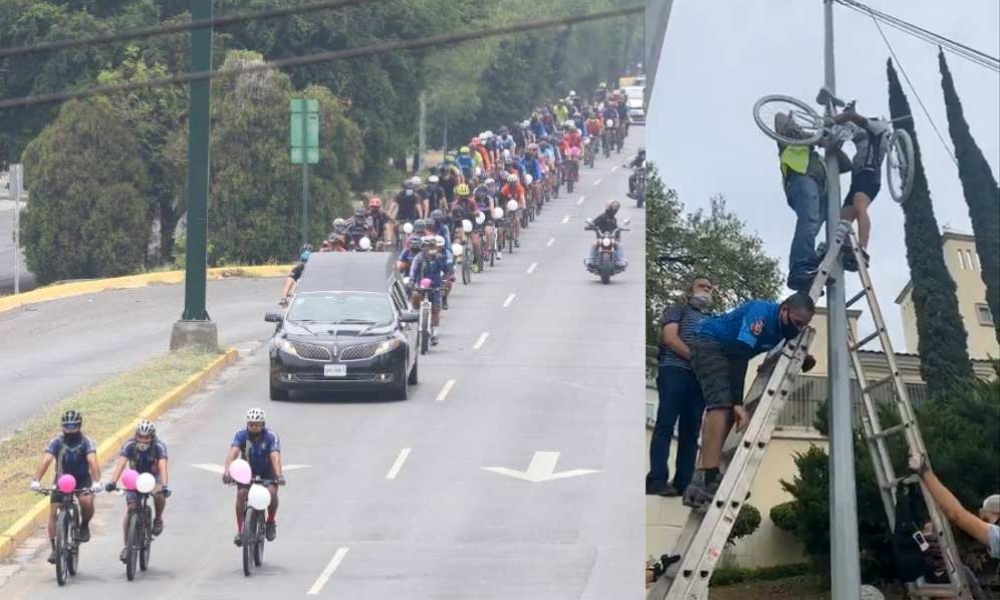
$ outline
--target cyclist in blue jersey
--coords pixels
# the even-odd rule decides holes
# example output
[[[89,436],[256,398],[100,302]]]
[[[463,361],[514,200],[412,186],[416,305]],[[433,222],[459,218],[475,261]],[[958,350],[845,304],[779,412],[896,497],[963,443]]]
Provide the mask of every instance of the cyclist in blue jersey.
[[[456,159],[456,163],[461,170],[463,176],[467,182],[473,178],[475,169],[475,161],[471,154],[469,146],[462,146]]]
[[[405,276],[408,276],[412,262],[415,257],[420,251],[421,238],[417,235],[412,235],[407,242],[407,247],[401,251],[397,259],[397,270]],[[417,232],[416,226],[414,231]],[[420,224],[422,221],[418,221]]]
[[[720,484],[719,466],[723,444],[734,424],[741,431],[748,423],[748,414],[742,405],[744,382],[749,361],[756,355],[770,351],[783,342],[794,340],[811,321],[815,312],[815,304],[808,294],[796,292],[780,303],[760,300],[751,300],[724,314],[700,321],[690,345],[692,367],[701,387],[705,400],[706,412],[703,424],[699,468],[685,491],[683,505],[699,509],[711,502]],[[815,365],[815,359],[808,355],[803,364],[803,371],[810,371]]]
[[[48,444],[30,486],[31,491],[37,492],[41,490],[40,480],[53,462],[57,463],[54,483],[64,474],[72,475],[76,481],[77,497],[80,507],[80,519],[79,542],[84,543],[90,540],[89,524],[94,514],[94,501],[93,494],[99,492],[103,487],[100,481],[100,470],[96,456],[97,446],[93,439],[82,434],[82,414],[74,410],[68,410],[61,417],[62,434],[53,438]],[[57,511],[63,499],[63,493],[55,491],[50,495],[50,511],[47,529],[52,549],[47,561],[54,564],[56,560],[55,545]]]
[[[427,220],[425,230],[420,233],[421,237],[427,235],[436,237],[440,251],[444,255],[445,265],[443,276],[442,305],[442,310],[449,310],[448,300],[454,279],[455,259],[451,246],[451,232],[447,223],[448,219],[443,210],[438,210]]]
[[[246,428],[236,431],[224,464],[223,483],[233,483],[228,467],[238,458],[249,462],[253,476],[276,482],[267,486],[271,496],[271,502],[268,506],[265,531],[267,541],[273,541],[276,537],[276,514],[278,507],[278,496],[277,485],[285,485],[282,468],[280,438],[276,432],[266,427],[266,416],[264,410],[259,408],[252,408],[246,412]],[[246,510],[249,487],[239,487],[237,495],[236,508],[237,532],[233,542],[238,546],[242,546],[242,535],[243,521]]]
[[[437,345],[442,301],[441,289],[443,282],[443,274],[446,269],[446,262],[442,253],[436,236],[425,236],[422,241],[422,252],[415,257],[411,269],[410,278],[414,288],[412,303],[414,310],[419,310],[420,306],[424,299],[424,293],[420,287],[420,282],[424,279],[429,279],[434,290],[430,292],[428,298],[432,304],[431,327],[431,343]]]
[[[110,482],[106,486],[106,491],[111,492],[117,488],[116,484],[126,467],[135,470],[140,474],[149,473],[155,476],[157,484],[153,498],[155,514],[152,526],[152,536],[159,536],[163,530],[163,514],[167,497],[171,494],[168,485],[168,454],[166,444],[157,436],[154,422],[143,420],[136,425],[134,437],[126,441],[119,452],[119,457]],[[136,491],[126,491],[125,495],[127,508],[123,523],[125,546],[119,557],[124,563],[127,559],[128,541],[128,519],[130,514],[136,510],[138,497]]]

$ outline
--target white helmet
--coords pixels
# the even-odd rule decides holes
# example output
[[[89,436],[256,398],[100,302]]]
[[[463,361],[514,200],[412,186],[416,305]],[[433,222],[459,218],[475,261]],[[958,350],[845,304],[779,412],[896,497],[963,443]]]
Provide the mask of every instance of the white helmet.
[[[573,90],[569,90],[569,92],[568,94],[570,98],[574,97],[576,94],[577,93]]]
[[[507,211],[510,212],[516,211],[518,208],[518,203],[516,200],[512,199],[507,202]]]
[[[346,221],[342,218],[337,218],[332,223],[334,227],[338,227],[343,225]]]
[[[487,186],[495,185],[496,181],[492,178],[488,178],[484,181],[484,185]]]
[[[486,216],[483,212],[478,212],[476,215],[475,220],[477,225],[481,225],[485,222],[486,218]]]
[[[420,176],[415,176],[410,179],[410,183],[414,186],[419,186],[422,184],[422,180]]]
[[[438,183],[440,178],[436,175],[432,175],[428,177],[428,183]]]
[[[439,247],[443,247],[445,243],[445,241],[444,237],[440,235],[436,235],[434,239]]]
[[[142,420],[136,425],[135,432],[136,436],[142,435],[155,436],[156,430],[154,423],[148,420]]]
[[[464,232],[468,233],[472,231],[473,227],[472,223],[468,219],[464,219],[462,222],[462,228]]]
[[[475,170],[475,176],[477,177],[481,177],[483,173],[482,168],[480,167],[476,167]]]
[[[404,223],[403,228],[403,232],[408,235],[412,233],[414,228],[412,223],[406,222],[408,223]]]
[[[464,248],[462,244],[456,242],[452,244],[451,248],[454,256],[458,257],[462,256],[463,252],[464,252]]]
[[[532,184],[533,180],[531,174],[525,174],[525,185],[529,186]]]
[[[493,218],[496,220],[502,219],[504,214],[504,210],[503,209],[499,207],[495,207],[492,213]]]
[[[509,173],[507,176],[507,181],[510,183],[517,183],[519,182],[519,178],[517,174],[515,173]]]
[[[252,408],[247,411],[246,416],[246,420],[248,423],[265,422],[266,419],[266,415],[264,410],[260,408]]]
[[[361,238],[359,241],[359,247],[364,251],[370,250],[372,244],[370,239],[366,236]]]

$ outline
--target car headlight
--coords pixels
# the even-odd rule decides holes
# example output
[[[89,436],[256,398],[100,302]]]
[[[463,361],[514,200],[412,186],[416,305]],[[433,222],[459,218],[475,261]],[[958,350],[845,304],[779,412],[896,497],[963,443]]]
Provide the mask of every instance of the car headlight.
[[[398,339],[393,338],[393,339],[386,340],[379,344],[375,351],[373,356],[379,356],[383,354],[387,353],[399,347],[400,343]]]
[[[285,338],[280,338],[275,341],[276,347],[280,350],[286,353],[297,357],[299,356],[294,346],[290,341]]]

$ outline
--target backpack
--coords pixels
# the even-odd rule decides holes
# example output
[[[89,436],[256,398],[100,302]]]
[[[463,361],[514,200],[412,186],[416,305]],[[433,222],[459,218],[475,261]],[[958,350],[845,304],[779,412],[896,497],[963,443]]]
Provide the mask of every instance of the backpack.
[[[137,444],[133,443],[128,456],[126,457],[130,468],[134,469],[139,450],[138,451]],[[150,445],[150,449],[152,449],[154,457],[153,460],[155,466],[160,458],[159,446],[156,443],[156,439],[154,438]]]

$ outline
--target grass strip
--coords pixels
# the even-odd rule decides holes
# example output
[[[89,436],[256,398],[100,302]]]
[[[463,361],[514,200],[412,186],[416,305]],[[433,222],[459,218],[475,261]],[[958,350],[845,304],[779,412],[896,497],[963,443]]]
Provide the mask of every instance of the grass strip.
[[[133,370],[112,377],[67,398],[25,424],[14,434],[0,443],[0,532],[5,531],[41,498],[28,490],[32,477],[48,441],[60,432],[59,419],[63,412],[71,408],[81,411],[84,417],[83,433],[99,444],[135,419],[146,406],[184,382],[207,366],[221,354],[194,350],[182,350],[151,358]],[[52,465],[42,484],[48,483],[54,471]]]

